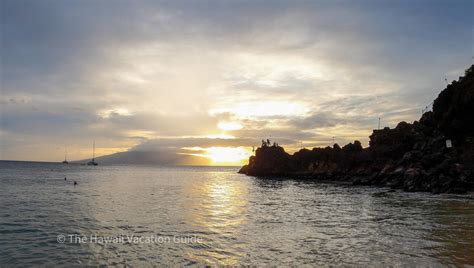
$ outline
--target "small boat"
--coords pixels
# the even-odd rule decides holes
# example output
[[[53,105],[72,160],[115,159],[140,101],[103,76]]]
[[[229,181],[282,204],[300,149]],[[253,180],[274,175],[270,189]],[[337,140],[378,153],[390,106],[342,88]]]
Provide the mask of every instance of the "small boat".
[[[65,148],[65,158],[63,162],[62,160],[62,164],[68,164],[69,162],[67,160],[67,148]]]
[[[99,163],[95,162],[95,140],[93,143],[93,156],[91,161],[87,162],[87,165],[92,166],[97,166],[98,164]]]

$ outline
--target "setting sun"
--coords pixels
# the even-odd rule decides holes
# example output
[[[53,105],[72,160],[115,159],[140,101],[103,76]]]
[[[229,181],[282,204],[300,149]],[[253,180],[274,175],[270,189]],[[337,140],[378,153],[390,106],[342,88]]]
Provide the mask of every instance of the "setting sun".
[[[206,157],[210,158],[214,164],[220,165],[229,164],[240,164],[244,161],[247,160],[250,155],[250,152],[241,147],[235,147],[237,148],[229,147],[211,147],[205,149],[206,153]]]

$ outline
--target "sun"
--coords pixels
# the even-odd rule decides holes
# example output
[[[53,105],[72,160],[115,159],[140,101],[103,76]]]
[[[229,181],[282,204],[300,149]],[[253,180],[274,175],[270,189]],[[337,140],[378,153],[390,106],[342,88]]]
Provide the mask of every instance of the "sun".
[[[231,165],[235,164],[235,165],[244,163],[243,161],[247,160],[250,155],[250,152],[242,147],[210,147],[205,149],[206,152],[205,156],[209,158],[214,164],[219,165],[224,165],[226,164]]]

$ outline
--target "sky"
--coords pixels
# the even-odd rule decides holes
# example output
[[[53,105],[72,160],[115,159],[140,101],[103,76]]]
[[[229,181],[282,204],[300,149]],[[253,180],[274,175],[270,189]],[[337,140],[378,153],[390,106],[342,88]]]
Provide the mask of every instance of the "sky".
[[[382,127],[393,127],[400,121],[412,122],[420,117],[422,109],[431,102],[446,85],[445,79],[455,80],[472,64],[474,53],[473,20],[474,2],[469,0],[437,1],[414,0],[386,1],[208,1],[39,0],[1,0],[0,103],[0,160],[62,161],[66,147],[69,161],[90,158],[94,139],[98,156],[127,151],[139,151],[200,156],[210,160],[210,164],[242,163],[251,155],[252,146],[259,146],[262,138],[271,138],[291,153],[302,147],[330,146],[334,142],[342,145],[357,139],[367,146],[369,134],[377,127],[379,116]]]

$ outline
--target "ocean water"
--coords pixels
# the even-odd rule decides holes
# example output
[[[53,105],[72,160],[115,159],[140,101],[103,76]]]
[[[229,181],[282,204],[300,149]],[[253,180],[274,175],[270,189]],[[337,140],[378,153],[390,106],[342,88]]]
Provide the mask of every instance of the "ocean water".
[[[86,166],[38,163],[0,162],[0,264],[33,265],[117,265],[146,266],[163,264],[186,265],[198,264],[221,265],[396,265],[451,266],[474,265],[474,199],[472,195],[433,195],[425,193],[388,192],[386,188],[354,187],[340,184],[318,183],[296,180],[262,179],[237,174],[238,167],[200,167]]]

